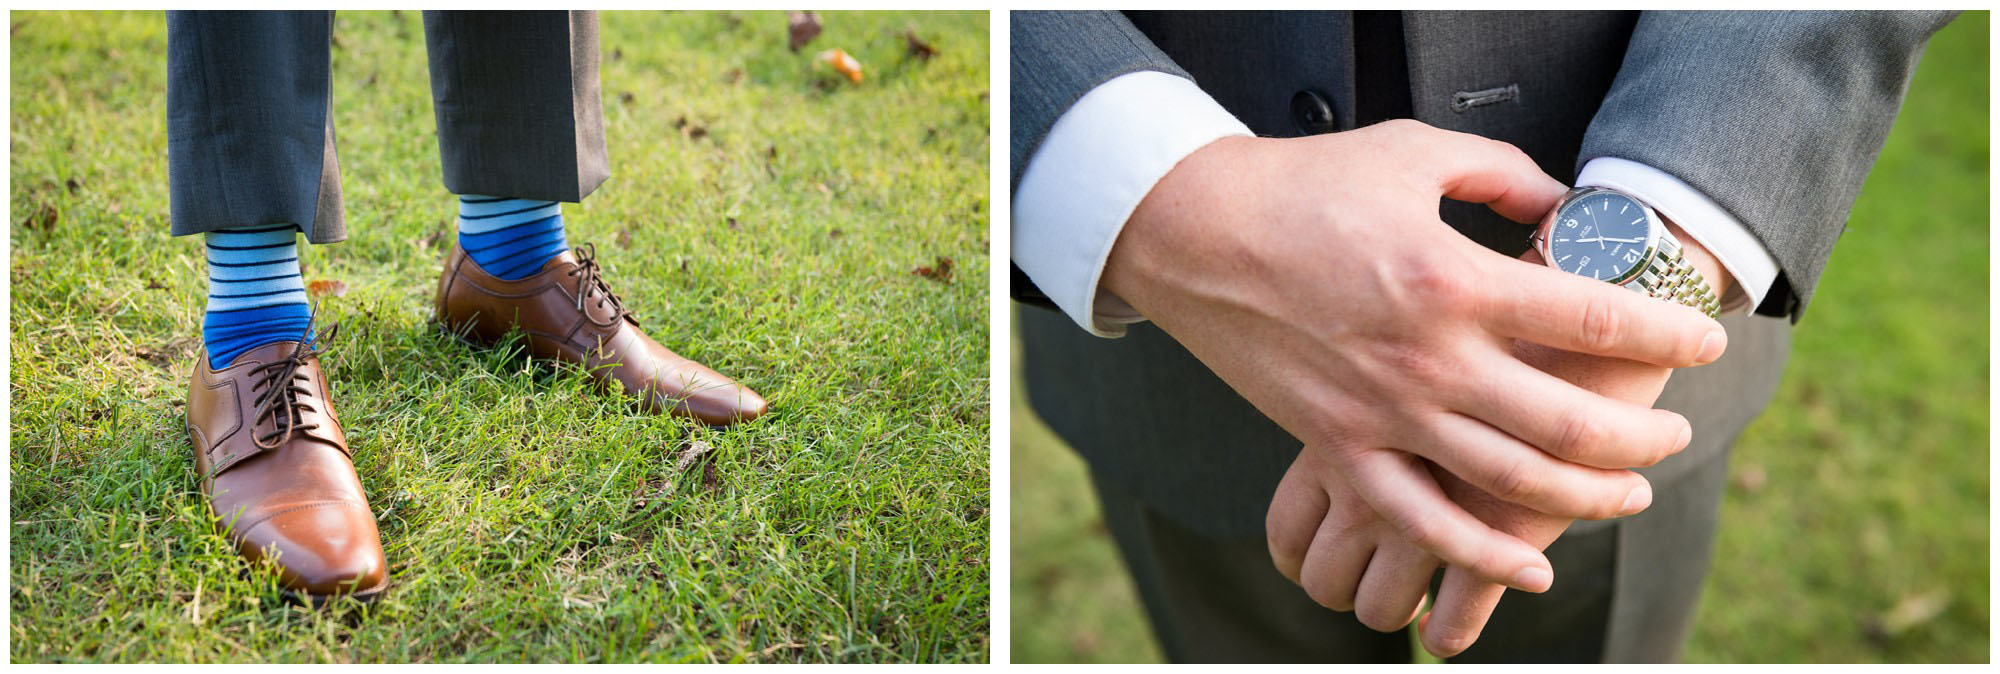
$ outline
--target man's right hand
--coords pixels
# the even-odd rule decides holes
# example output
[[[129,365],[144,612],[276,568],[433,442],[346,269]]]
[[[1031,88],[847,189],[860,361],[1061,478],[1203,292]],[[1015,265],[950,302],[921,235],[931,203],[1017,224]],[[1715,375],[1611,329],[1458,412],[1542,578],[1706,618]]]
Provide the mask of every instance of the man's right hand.
[[[1437,219],[1439,197],[1484,203],[1519,223],[1536,221],[1565,190],[1511,145],[1400,120],[1337,134],[1295,139],[1227,138],[1192,153],[1158,183],[1131,216],[1109,256],[1101,284],[1169,333],[1233,388],[1324,459],[1321,480],[1343,480],[1398,532],[1436,556],[1488,580],[1531,592],[1544,591],[1554,578],[1538,549],[1486,525],[1446,498],[1419,458],[1427,459],[1482,490],[1552,516],[1596,519],[1636,513],[1650,503],[1650,487],[1628,467],[1649,465],[1685,447],[1692,430],[1681,416],[1597,395],[1537,370],[1511,354],[1514,338],[1564,350],[1634,360],[1671,368],[1705,364],[1719,357],[1727,340],[1720,325],[1693,309],[1503,256],[1481,247]]]

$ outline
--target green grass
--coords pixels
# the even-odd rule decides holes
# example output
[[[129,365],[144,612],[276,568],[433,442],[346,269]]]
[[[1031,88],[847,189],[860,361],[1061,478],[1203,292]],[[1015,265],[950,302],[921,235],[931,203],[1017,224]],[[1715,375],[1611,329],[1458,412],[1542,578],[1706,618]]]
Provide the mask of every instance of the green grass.
[[[603,92],[614,177],[566,215],[572,242],[597,241],[612,284],[661,342],[759,388],[774,404],[766,418],[721,432],[642,413],[593,389],[577,371],[544,373],[505,353],[470,349],[426,327],[453,203],[440,183],[419,14],[347,11],[337,16],[334,95],[350,240],[304,250],[308,278],[347,282],[346,296],[321,299],[324,318],[344,324],[325,361],[363,483],[379,519],[393,586],[377,605],[316,611],[284,602],[269,575],[250,573],[206,517],[181,413],[206,293],[198,240],[169,238],[164,116],[164,20],[159,13],[12,13],[10,656],[13,661],[978,661],[988,659],[988,19],[985,13],[826,13],[825,32],[800,55],[786,50],[783,13],[608,13],[602,17]],[[835,79],[811,54],[834,46],[854,54],[868,70],[859,86]],[[712,463],[680,473],[673,455],[693,440],[713,444]],[[905,57],[907,27],[941,50],[929,62]],[[957,261],[950,283],[911,274],[941,255]]]
[[[1989,657],[1989,373],[1988,14],[1967,13],[1933,39],[1880,160],[1872,172],[1796,338],[1788,372],[1776,400],[1738,441],[1714,564],[1685,659],[1692,661],[1817,662],[1986,662]],[[1152,661],[1161,657],[1091,497],[1084,465],[1033,416],[1017,384],[1013,405],[1012,655],[1017,662]]]

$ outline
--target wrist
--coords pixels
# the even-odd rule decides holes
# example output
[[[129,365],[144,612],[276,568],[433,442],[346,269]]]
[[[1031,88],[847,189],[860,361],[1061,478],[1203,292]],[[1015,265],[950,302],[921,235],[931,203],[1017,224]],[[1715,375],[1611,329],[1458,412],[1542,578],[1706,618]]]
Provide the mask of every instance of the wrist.
[[[1681,246],[1683,255],[1707,283],[1720,302],[1727,300],[1735,289],[1737,284],[1733,276],[1717,257],[1702,244],[1670,219],[1663,215],[1662,219]]]
[[[1230,136],[1217,139],[1189,154],[1155,184],[1130,215],[1113,244],[1100,277],[1100,287],[1144,313],[1149,303],[1147,297],[1161,282],[1188,273],[1183,261],[1173,261],[1177,253],[1192,250],[1214,250],[1214,246],[1226,244],[1227,237],[1213,230],[1223,225],[1221,218],[1207,217],[1215,211],[1215,198],[1252,185],[1245,178],[1245,170],[1258,165],[1244,158],[1259,138],[1244,136]]]

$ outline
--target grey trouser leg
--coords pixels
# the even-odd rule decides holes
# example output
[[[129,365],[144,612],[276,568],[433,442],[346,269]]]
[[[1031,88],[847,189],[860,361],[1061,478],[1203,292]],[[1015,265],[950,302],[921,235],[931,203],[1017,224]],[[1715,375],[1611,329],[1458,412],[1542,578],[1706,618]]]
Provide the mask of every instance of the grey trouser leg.
[[[1544,595],[1506,592],[1477,643],[1453,662],[1656,662],[1673,660],[1688,632],[1711,555],[1718,508],[1727,470],[1727,452],[1666,484],[1655,484],[1655,502],[1645,513],[1602,526],[1566,533],[1545,551],[1555,568],[1556,584]],[[1208,537],[1162,517],[1112,483],[1095,481],[1107,525],[1136,584],[1164,653],[1175,662],[1410,662],[1416,651],[1407,632],[1379,633],[1361,624],[1352,615],[1323,609],[1273,568],[1263,538],[1227,539]]]
[[[425,11],[423,17],[429,57],[431,83],[445,186],[453,193],[578,202],[609,177],[599,83],[598,23],[594,11]]]
[[[332,12],[277,12],[169,11],[168,80],[169,171],[173,235],[180,236],[223,228],[298,223],[312,243],[335,243],[346,238],[329,94]],[[597,23],[592,12],[425,12],[425,25],[445,187],[452,192],[576,202],[608,178],[598,78]]]
[[[329,100],[331,12],[168,11],[168,150],[172,234],[178,236],[226,228],[290,223],[300,225],[312,243],[332,243],[346,238]]]
[[[1211,537],[1171,521],[1129,492],[1091,472],[1105,522],[1144,603],[1153,632],[1168,660],[1179,663],[1410,662],[1412,641],[1404,633],[1384,634],[1365,627],[1352,614],[1330,611],[1318,605],[1274,568],[1262,537],[1228,539]]]

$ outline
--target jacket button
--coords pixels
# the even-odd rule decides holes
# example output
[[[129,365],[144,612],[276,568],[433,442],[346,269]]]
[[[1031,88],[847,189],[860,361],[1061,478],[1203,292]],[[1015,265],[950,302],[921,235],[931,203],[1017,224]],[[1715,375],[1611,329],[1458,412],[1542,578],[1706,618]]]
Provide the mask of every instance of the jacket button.
[[[1301,133],[1308,135],[1330,133],[1336,131],[1333,111],[1324,97],[1311,90],[1301,90],[1294,95],[1291,102],[1291,110],[1294,121]]]

